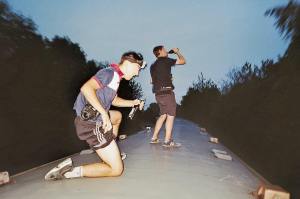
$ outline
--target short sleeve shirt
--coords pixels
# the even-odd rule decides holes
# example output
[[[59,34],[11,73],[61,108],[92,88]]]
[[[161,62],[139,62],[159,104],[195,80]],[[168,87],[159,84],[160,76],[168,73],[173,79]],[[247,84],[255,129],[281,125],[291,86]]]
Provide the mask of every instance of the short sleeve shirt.
[[[100,87],[96,90],[96,94],[99,101],[105,110],[107,111],[110,109],[112,102],[114,99],[117,93],[122,75],[122,73],[118,67],[117,65],[110,65],[113,67],[109,67],[104,69],[99,70],[92,78],[98,82],[99,86]],[[86,99],[82,93],[80,92],[74,104],[74,105],[73,109],[76,111],[76,115],[79,116],[81,115],[81,112],[85,105],[88,103]],[[93,121],[98,122],[100,122],[101,121],[101,117],[100,116]]]
[[[174,90],[174,87],[172,83],[172,78],[171,69],[176,63],[176,59],[174,59],[167,57],[158,57],[156,61],[151,65],[150,70],[151,75],[152,79],[153,87],[153,92],[157,92],[161,87],[172,87]]]

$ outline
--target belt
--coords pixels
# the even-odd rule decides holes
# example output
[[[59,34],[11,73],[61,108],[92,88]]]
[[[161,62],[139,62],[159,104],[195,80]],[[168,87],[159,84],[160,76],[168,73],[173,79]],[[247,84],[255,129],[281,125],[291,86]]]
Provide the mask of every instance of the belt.
[[[171,87],[161,87],[161,89],[155,92],[156,95],[171,94],[173,92],[173,88]]]

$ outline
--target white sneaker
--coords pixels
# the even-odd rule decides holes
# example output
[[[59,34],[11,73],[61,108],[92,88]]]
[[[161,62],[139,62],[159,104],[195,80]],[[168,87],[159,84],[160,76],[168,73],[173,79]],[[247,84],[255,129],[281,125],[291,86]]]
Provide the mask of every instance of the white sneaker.
[[[80,155],[87,155],[95,153],[96,152],[92,149],[85,149],[87,150],[82,150],[80,153]]]
[[[160,143],[160,140],[156,138],[157,139],[153,139],[153,137],[149,143],[152,144],[156,144]]]
[[[67,158],[67,159],[60,163],[55,167],[48,172],[45,176],[45,180],[58,180],[63,179],[65,178],[63,174],[71,170],[73,166],[72,165],[72,160],[71,158]]]
[[[121,152],[121,158],[122,160],[126,159],[127,155],[125,152]]]
[[[164,142],[162,146],[165,147],[180,147],[181,145],[181,143],[174,142],[173,140],[169,140],[171,141]]]

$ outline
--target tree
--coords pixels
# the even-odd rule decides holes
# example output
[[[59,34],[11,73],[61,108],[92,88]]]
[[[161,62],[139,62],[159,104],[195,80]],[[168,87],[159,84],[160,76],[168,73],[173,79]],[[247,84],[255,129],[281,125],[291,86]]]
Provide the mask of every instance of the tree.
[[[52,39],[44,38],[36,32],[36,26],[32,20],[21,15],[13,13],[6,1],[0,0],[0,88],[1,92],[0,99],[0,124],[2,135],[0,141],[1,150],[0,153],[1,159],[0,166],[0,170],[8,170],[12,174],[58,159],[77,152],[85,146],[84,142],[80,142],[76,136],[73,121],[75,115],[73,109],[73,105],[76,97],[80,91],[80,87],[100,69],[109,66],[108,62],[98,62],[94,60],[87,60],[84,52],[78,43],[74,43],[70,38],[66,37],[56,36]],[[127,99],[133,99],[142,96],[142,90],[139,84],[133,81],[129,82],[124,81],[121,85],[119,91],[120,95],[125,95]],[[139,126],[143,119],[141,118],[135,122],[135,126]],[[31,159],[34,155],[35,161]]]
[[[276,28],[279,29],[279,33],[283,35],[285,39],[289,39],[294,40],[300,36],[300,4],[296,2],[298,1],[292,0],[290,0],[288,4],[285,6],[280,6],[270,9],[268,9],[265,13],[266,16],[272,16],[276,18],[277,19],[275,23]]]
[[[289,55],[295,57],[298,61],[299,64],[299,54],[294,54],[292,53],[299,52],[300,47],[299,42],[300,44],[300,3],[299,3],[295,0],[290,0],[288,4],[285,6],[280,6],[267,10],[265,13],[266,16],[272,16],[276,18],[275,25],[276,27],[279,31],[281,35],[283,35],[284,39],[288,40],[289,39],[291,40],[290,44],[285,54],[286,56]]]

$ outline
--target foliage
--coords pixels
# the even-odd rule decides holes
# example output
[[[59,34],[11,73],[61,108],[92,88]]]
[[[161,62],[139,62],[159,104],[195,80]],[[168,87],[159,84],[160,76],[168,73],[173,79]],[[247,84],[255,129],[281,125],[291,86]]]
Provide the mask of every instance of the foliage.
[[[0,0],[0,88],[2,93],[0,99],[0,123],[2,135],[0,141],[1,157],[0,170],[8,170],[12,174],[61,158],[76,152],[85,147],[84,142],[79,141],[76,135],[73,122],[74,118],[73,105],[82,85],[101,68],[108,67],[108,62],[98,62],[94,60],[87,60],[84,52],[78,44],[73,42],[67,37],[56,36],[52,39],[44,38],[36,32],[36,26],[32,20],[21,15],[14,13],[5,1]],[[142,91],[140,85],[134,81],[127,82],[123,81],[120,86],[119,93],[129,99],[133,99],[142,95]],[[129,131],[129,126],[123,125],[123,131]]]
[[[278,61],[268,60],[262,61],[261,66],[254,66],[250,63],[246,63],[239,68],[235,68],[228,73],[228,79],[223,82],[222,88],[218,89],[212,81],[206,79],[201,75],[196,82],[188,90],[181,103],[180,111],[180,115],[189,119],[195,121],[209,129],[210,133],[220,138],[222,142],[237,154],[251,166],[261,173],[273,183],[282,185],[291,192],[294,198],[299,198],[300,194],[298,188],[300,184],[299,180],[300,152],[299,146],[300,114],[300,39],[299,35],[300,25],[300,5],[295,1],[291,1],[285,6],[281,6],[271,9],[266,12],[266,16],[272,16],[276,18],[275,24],[279,31],[286,39],[290,39],[289,47],[283,56],[278,58]]]

